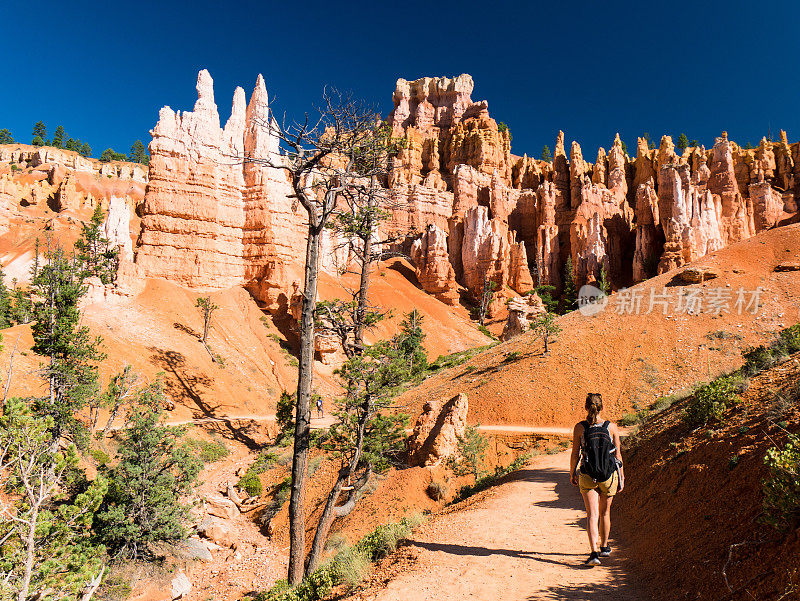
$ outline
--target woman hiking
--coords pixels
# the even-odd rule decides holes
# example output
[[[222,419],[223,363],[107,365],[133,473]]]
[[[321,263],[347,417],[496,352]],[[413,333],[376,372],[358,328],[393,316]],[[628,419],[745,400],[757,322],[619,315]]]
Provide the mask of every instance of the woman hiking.
[[[571,482],[579,488],[583,498],[587,514],[587,530],[591,552],[584,564],[589,566],[600,565],[600,557],[608,557],[611,553],[611,548],[608,542],[611,524],[610,511],[614,495],[624,489],[624,479],[619,432],[615,424],[600,417],[603,407],[602,396],[598,393],[589,393],[586,398],[587,419],[575,424],[570,464]]]

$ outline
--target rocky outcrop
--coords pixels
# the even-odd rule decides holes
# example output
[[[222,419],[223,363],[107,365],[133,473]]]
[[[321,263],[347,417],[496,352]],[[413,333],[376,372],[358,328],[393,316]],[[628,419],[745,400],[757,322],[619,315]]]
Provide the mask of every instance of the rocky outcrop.
[[[192,112],[178,113],[167,107],[161,109],[150,147],[150,179],[143,208],[142,228],[135,263],[143,276],[167,278],[193,288],[214,289],[244,284],[270,308],[287,307],[288,287],[299,276],[295,250],[303,245],[303,217],[289,199],[289,185],[281,171],[243,160],[244,156],[263,158],[277,150],[277,141],[263,125],[271,120],[263,78],[259,77],[249,104],[245,105],[245,93],[240,87],[235,91],[230,119],[221,127],[210,74],[204,70],[198,74],[197,87],[198,99]]]
[[[409,462],[411,466],[434,466],[457,454],[458,440],[465,433],[468,408],[468,402],[466,394],[461,393],[444,403],[439,400],[430,400],[425,403],[422,413],[415,424],[413,432],[408,440]]]
[[[448,305],[454,305],[458,304],[459,297],[454,269],[451,264],[447,247],[447,234],[440,228],[432,223],[425,231],[420,238],[413,243],[411,250],[411,258],[416,268],[417,279],[424,290]]]
[[[489,219],[489,207],[477,206],[467,211],[464,218],[464,234],[461,249],[464,285],[477,298],[482,292],[485,280],[493,282],[498,290],[502,289],[508,281],[508,272],[511,246],[507,224],[498,219]]]
[[[528,330],[532,321],[539,315],[547,312],[547,310],[538,294],[532,292],[523,297],[510,299],[508,303],[508,317],[502,335],[502,340],[507,340],[523,333]]]
[[[119,260],[128,262],[133,260],[133,245],[130,233],[130,221],[133,210],[126,199],[112,196],[110,200],[108,213],[102,227],[103,235],[109,242],[111,247],[117,249]]]
[[[524,294],[533,290],[534,283],[530,273],[526,249],[524,243],[520,242],[512,245],[510,249],[509,266],[509,275],[508,286],[520,294]]]

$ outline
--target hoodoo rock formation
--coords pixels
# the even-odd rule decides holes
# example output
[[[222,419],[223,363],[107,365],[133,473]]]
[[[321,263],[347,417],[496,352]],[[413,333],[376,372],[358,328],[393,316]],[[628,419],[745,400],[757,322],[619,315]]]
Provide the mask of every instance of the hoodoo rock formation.
[[[800,183],[800,144],[789,144],[783,131],[779,142],[762,141],[757,149],[743,149],[722,134],[710,150],[692,146],[679,155],[670,137],[664,136],[656,150],[639,138],[635,158],[628,156],[618,135],[608,151],[599,148],[593,163],[585,158],[581,146],[558,133],[552,163],[511,154],[509,129],[490,117],[488,102],[471,100],[474,83],[469,74],[451,78],[422,78],[414,81],[398,80],[388,121],[394,135],[405,141],[385,181],[391,201],[383,233],[402,237],[394,249],[410,255],[421,287],[445,303],[454,304],[464,297],[477,303],[488,281],[497,289],[524,295],[540,283],[562,288],[568,259],[576,285],[603,279],[616,289],[680,266],[782,222],[797,209],[795,199]],[[304,214],[292,201],[284,172],[243,159],[280,156],[277,139],[263,126],[272,119],[264,80],[259,76],[249,104],[241,87],[235,90],[230,119],[222,126],[209,73],[201,70],[197,82],[198,99],[192,112],[180,112],[164,107],[152,132],[150,168],[132,274],[167,278],[193,288],[212,289],[243,285],[271,311],[289,311],[297,282],[301,281],[305,233]],[[0,199],[11,197],[35,204],[49,198],[64,209],[82,204],[80,171],[94,168],[75,156],[70,175],[54,179],[48,174],[28,183],[0,174]],[[339,267],[335,241],[328,239],[320,266],[332,272]],[[124,242],[123,221],[110,215],[107,227],[117,241]],[[47,164],[51,157],[42,150],[25,161]],[[125,173],[134,181],[144,181],[145,173]],[[498,298],[489,315],[505,301]]]
[[[161,109],[150,146],[150,179],[143,208],[142,228],[135,263],[143,276],[168,278],[190,287],[208,289],[244,285],[270,308],[288,308],[290,283],[299,278],[298,261],[304,242],[303,216],[289,201],[290,186],[280,170],[245,161],[242,157],[263,158],[278,151],[278,143],[265,125],[271,118],[264,79],[259,75],[249,106],[245,104],[245,92],[238,87],[234,94],[231,116],[222,128],[214,97],[213,80],[206,70],[198,74],[197,87],[198,99],[192,112],[175,112],[167,106]]]

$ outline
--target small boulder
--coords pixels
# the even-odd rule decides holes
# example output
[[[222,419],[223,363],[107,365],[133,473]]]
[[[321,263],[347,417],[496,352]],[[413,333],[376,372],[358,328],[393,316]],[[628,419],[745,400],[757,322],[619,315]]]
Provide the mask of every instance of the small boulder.
[[[225,520],[220,519],[216,517],[207,517],[198,525],[197,530],[200,535],[224,547],[229,548],[233,545],[234,539],[230,523]]]
[[[209,514],[225,519],[233,519],[239,516],[240,512],[236,504],[230,499],[217,494],[211,494],[204,497],[207,505],[206,509]]]
[[[210,562],[214,559],[208,544],[214,544],[207,541],[203,541],[197,538],[189,538],[179,543],[178,548],[185,553],[187,558]]]
[[[179,572],[177,576],[171,581],[171,600],[179,599],[191,592],[192,586],[187,576],[183,572]]]
[[[719,277],[719,272],[713,268],[697,267],[691,267],[681,271],[674,277],[673,282],[679,285],[684,284],[691,285],[714,279]]]
[[[457,452],[458,438],[464,434],[466,427],[466,420],[468,409],[468,403],[466,394],[460,393],[442,405],[440,401],[429,401],[425,404],[423,412],[415,424],[414,430],[409,440],[409,449],[410,465],[415,466],[419,465],[428,466],[437,465]]]

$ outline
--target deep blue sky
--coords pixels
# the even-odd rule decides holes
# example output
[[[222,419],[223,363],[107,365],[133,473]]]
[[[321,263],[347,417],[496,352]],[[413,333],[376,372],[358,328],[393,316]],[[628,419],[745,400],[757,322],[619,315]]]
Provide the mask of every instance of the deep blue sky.
[[[471,73],[476,83],[473,100],[487,99],[492,117],[508,124],[513,134],[512,152],[538,155],[544,143],[552,149],[558,129],[582,144],[585,158],[593,159],[599,144],[607,149],[618,130],[632,151],[636,136],[647,130],[654,137],[683,131],[709,146],[723,128],[737,141],[756,143],[767,130],[787,129],[791,141],[800,138],[800,2],[623,2],[603,1],[492,2],[417,0],[360,2],[310,1],[173,2],[144,0],[134,3],[102,3],[79,0],[43,0],[33,4],[0,0],[0,128],[10,128],[18,141],[30,142],[33,122],[43,119],[51,136],[57,124],[63,124],[70,135],[90,142],[96,156],[109,145],[125,153],[137,137],[147,143],[161,105],[187,111],[194,106],[196,71],[207,67],[214,78],[216,98],[224,121],[228,116],[234,87],[242,84],[249,97],[258,72],[263,73],[270,93],[290,115],[310,108],[326,83],[355,92],[388,113],[396,79]]]

